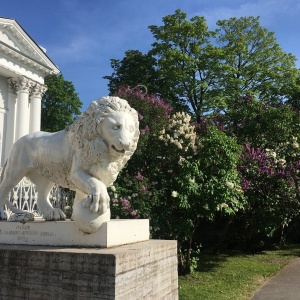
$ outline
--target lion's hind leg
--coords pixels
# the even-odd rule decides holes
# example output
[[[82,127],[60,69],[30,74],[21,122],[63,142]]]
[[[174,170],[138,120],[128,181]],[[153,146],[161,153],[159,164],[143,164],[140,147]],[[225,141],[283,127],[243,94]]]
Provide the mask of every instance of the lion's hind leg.
[[[54,185],[54,183],[47,179],[43,177],[37,172],[30,172],[27,177],[36,185],[36,186],[38,194],[37,205],[39,210],[43,215],[46,220],[51,221],[64,220],[67,218],[66,217],[62,210],[58,208],[53,208],[53,207],[49,200],[49,196],[50,192]]]
[[[3,169],[3,172],[1,178],[2,178],[0,186],[0,220],[5,220],[7,219],[7,215],[4,209],[4,206],[6,203],[8,207],[11,211],[15,213],[23,213],[24,211],[13,206],[13,204],[8,201],[8,195],[11,190],[20,182],[25,175],[26,174],[26,170],[18,168],[11,168],[10,169],[9,164]]]

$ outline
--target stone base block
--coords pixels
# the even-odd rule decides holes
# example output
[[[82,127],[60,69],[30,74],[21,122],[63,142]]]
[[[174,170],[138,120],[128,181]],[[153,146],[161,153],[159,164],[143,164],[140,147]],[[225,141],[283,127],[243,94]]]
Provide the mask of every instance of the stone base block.
[[[0,245],[0,263],[1,267],[0,286],[0,300],[24,299],[37,300],[103,300],[120,299],[124,300],[147,299],[167,299],[174,300],[178,299],[177,247],[176,241],[154,240],[146,241],[118,247],[102,249],[91,248],[87,249],[37,246],[11,245]]]
[[[0,244],[42,245],[49,246],[75,246],[92,247],[111,247],[149,240],[149,219],[133,219],[131,220],[115,219],[108,222],[104,223],[96,233],[88,234],[84,233],[77,228],[73,221],[46,221],[42,219],[39,219],[25,224],[14,222],[0,221]]]

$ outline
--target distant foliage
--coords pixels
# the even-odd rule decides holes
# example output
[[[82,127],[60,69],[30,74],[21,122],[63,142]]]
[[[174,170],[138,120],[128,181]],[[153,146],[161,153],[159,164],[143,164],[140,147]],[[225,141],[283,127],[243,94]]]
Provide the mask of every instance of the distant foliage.
[[[65,80],[62,74],[56,75],[51,75],[45,78],[45,83],[48,88],[42,99],[41,126],[41,131],[54,132],[59,131],[65,129],[81,112],[82,103],[79,98],[72,83]]]

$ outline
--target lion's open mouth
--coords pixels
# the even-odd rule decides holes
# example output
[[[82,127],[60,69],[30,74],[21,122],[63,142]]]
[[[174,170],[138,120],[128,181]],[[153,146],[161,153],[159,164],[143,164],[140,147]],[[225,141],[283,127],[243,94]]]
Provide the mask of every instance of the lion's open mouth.
[[[125,150],[124,149],[120,150],[118,150],[113,144],[112,146],[113,150],[119,153],[123,153],[121,154],[125,153]]]

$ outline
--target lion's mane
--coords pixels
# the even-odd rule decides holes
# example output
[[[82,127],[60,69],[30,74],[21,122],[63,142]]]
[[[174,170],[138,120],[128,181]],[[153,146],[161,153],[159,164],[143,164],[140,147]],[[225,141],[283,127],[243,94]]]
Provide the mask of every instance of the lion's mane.
[[[94,165],[100,163],[103,167],[107,168],[109,164],[113,177],[117,177],[116,176],[130,158],[136,149],[139,136],[139,128],[138,115],[135,109],[131,108],[127,101],[118,97],[103,97],[91,103],[87,110],[83,113],[70,125],[66,129],[69,139],[76,150],[81,152],[77,156],[81,161],[82,166],[89,168]],[[131,114],[135,123],[135,133],[131,148],[129,151],[125,151],[124,155],[114,162],[108,162],[107,147],[102,138],[101,126],[103,120],[113,112],[126,112]]]

